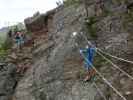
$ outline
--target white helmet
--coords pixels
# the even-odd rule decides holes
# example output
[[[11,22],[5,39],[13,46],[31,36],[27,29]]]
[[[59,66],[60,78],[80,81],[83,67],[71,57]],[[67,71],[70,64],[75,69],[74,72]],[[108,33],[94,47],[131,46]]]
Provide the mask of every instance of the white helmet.
[[[88,47],[90,46],[86,45],[86,49],[90,48]]]
[[[77,35],[77,32],[74,32],[72,33],[74,37],[75,36]]]

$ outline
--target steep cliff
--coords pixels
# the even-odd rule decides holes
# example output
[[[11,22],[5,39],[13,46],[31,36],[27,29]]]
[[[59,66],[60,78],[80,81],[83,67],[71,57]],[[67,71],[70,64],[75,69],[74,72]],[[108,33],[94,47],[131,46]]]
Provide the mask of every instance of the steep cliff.
[[[35,44],[33,54],[33,63],[31,68],[27,72],[21,81],[20,80],[13,96],[13,100],[103,100],[102,96],[99,93],[95,87],[93,82],[83,83],[82,80],[84,76],[85,72],[83,66],[82,60],[78,49],[75,45],[76,42],[78,42],[80,47],[84,47],[87,43],[81,34],[77,34],[79,35],[75,38],[72,37],[72,33],[75,32],[79,33],[83,32],[86,37],[99,48],[114,55],[127,59],[132,60],[133,49],[132,32],[133,21],[132,10],[132,4],[131,0],[102,0],[98,2],[100,0],[91,0],[90,5],[88,2],[87,8],[88,12],[88,16],[86,18],[86,10],[83,4],[74,5],[67,7],[62,6],[54,10],[50,13],[39,15],[35,18],[32,18],[26,21],[27,30],[31,31],[37,36],[35,39]],[[120,91],[123,96],[128,100],[132,100],[133,96],[133,90],[132,85],[133,81],[127,77],[118,70],[113,68],[112,65],[107,62],[97,55],[94,64],[99,71],[105,76],[114,87]],[[122,98],[117,95],[102,79],[97,76],[95,81],[101,90],[108,100],[122,100]],[[133,70],[132,65],[109,58],[111,60],[121,68],[127,72],[131,75],[133,75]]]

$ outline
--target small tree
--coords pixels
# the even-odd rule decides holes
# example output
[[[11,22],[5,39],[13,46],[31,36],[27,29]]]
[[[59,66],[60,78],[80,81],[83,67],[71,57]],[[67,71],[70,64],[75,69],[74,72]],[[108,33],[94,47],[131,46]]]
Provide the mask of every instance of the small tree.
[[[12,41],[11,37],[7,36],[9,35],[7,33],[6,39],[2,44],[2,49],[6,51],[7,50],[11,48],[12,46]]]
[[[57,6],[61,6],[63,3],[62,4],[61,0],[59,0],[56,2]]]

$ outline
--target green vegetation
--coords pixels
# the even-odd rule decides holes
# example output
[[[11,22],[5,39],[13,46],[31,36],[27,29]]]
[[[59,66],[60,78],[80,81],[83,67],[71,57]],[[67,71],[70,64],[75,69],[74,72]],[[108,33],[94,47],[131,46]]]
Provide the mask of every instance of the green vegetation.
[[[103,17],[106,17],[113,14],[113,12],[112,12],[108,9],[104,9],[103,14],[102,13]]]
[[[8,36],[7,31],[8,33],[10,29],[13,33],[14,32],[20,31],[25,32],[25,26],[21,23],[18,24],[13,26],[7,27],[1,29],[0,38],[0,58],[6,57],[6,55],[7,55],[9,50],[12,46],[12,41]]]
[[[97,33],[96,35],[97,29],[97,28],[95,24],[97,21],[96,17],[94,16],[86,18],[86,22],[85,23],[87,30],[89,34],[92,38],[97,38]]]
[[[79,5],[80,4],[80,0],[63,0],[64,5],[66,6],[75,5]]]
[[[28,31],[25,33],[30,36],[32,36],[32,32]]]
[[[94,59],[94,67],[95,65],[98,69],[99,68],[105,65],[110,64],[109,62],[102,57],[97,53]],[[100,52],[103,56],[112,61],[113,59],[111,57]]]
[[[9,36],[8,38],[7,33],[5,37],[6,38],[2,38],[1,36],[0,43],[0,58],[4,58],[6,55],[7,57],[8,51],[11,47],[12,46],[12,42],[10,38],[9,40]]]
[[[124,19],[123,22],[123,28],[127,30],[132,27],[133,27],[133,9],[128,9],[128,12],[127,12],[122,15]]]
[[[113,0],[111,1],[115,4],[120,4],[118,5],[123,4],[127,4],[128,2],[128,0]]]
[[[0,49],[0,58],[4,58],[8,53],[7,51],[1,48]]]
[[[5,36],[0,36],[0,44],[2,44],[5,40]]]
[[[0,39],[0,58],[1,58],[7,54],[7,50],[5,45],[7,44],[4,42],[6,38],[4,37],[6,36],[1,36]],[[4,33],[3,32],[3,34],[4,34]]]
[[[94,63],[94,67],[95,65],[98,69],[99,68],[108,63],[107,61],[100,56],[98,55],[96,55],[95,58]]]
[[[16,25],[10,26],[9,29],[16,31],[21,30],[25,30],[25,27],[23,23],[19,23]]]
[[[8,53],[8,51],[11,47],[12,46],[10,41],[6,41],[0,44],[0,57],[5,57]]]

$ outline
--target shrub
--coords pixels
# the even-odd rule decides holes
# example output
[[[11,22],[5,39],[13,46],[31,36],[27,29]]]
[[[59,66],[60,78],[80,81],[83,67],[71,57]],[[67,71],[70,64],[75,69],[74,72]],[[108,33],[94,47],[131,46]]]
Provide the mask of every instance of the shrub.
[[[76,5],[80,3],[80,0],[63,0],[64,5],[68,6],[73,5],[75,5],[76,3]]]
[[[113,12],[108,9],[104,9],[103,12],[102,16],[105,17],[110,16],[108,15],[113,15]]]
[[[10,40],[6,40],[2,45],[2,47],[5,51],[6,50],[10,49],[12,45]]]
[[[86,18],[86,22],[85,22],[87,30],[89,34],[92,38],[97,38],[97,33],[96,35],[97,29],[95,24],[97,21],[96,17],[93,16],[91,17]]]
[[[61,0],[59,0],[56,2],[57,6],[61,6],[63,4]]]
[[[107,60],[104,59],[99,55],[97,53],[94,59],[94,66],[96,66],[98,68],[102,67],[104,65],[108,64]],[[104,56],[111,60],[111,58],[105,55]]]
[[[120,4],[118,5],[125,3],[123,4],[128,4],[128,0],[113,0],[111,1],[115,4]]]
[[[3,43],[2,41],[0,44],[0,57],[6,56],[8,52],[8,50],[12,47],[12,43],[11,39],[7,36],[7,37],[6,41],[5,39]]]
[[[129,12],[126,12],[122,15],[124,19],[123,20],[122,25],[123,23],[123,28],[127,30],[127,32],[130,28],[131,30],[133,26],[133,10],[131,9],[129,10],[127,11]]]

